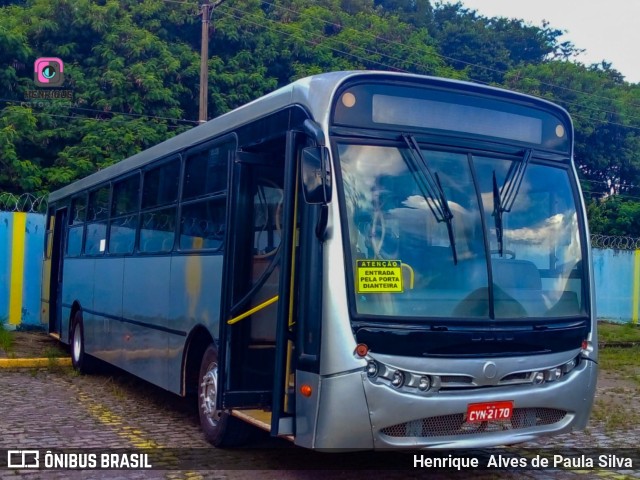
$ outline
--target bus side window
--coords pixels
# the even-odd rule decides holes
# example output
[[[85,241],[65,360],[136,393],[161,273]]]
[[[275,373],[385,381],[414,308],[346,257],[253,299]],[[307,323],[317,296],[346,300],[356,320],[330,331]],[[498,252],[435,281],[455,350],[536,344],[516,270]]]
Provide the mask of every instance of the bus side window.
[[[168,252],[172,250],[174,242],[176,226],[178,190],[181,163],[179,158],[175,158],[160,166],[145,172],[143,177],[142,210],[140,228],[139,250],[144,253]]]
[[[87,211],[87,222],[85,240],[85,254],[90,255],[100,255],[104,253],[106,248],[106,241],[107,221],[109,214],[109,202],[110,186],[106,186],[89,193],[89,201]]]
[[[235,151],[235,144],[230,141],[203,149],[197,150],[192,153],[188,153],[185,165],[180,223],[179,244],[181,250],[194,250],[207,249],[219,251],[223,248],[225,232],[227,193],[227,173],[230,153]]]
[[[67,237],[67,242],[66,251],[67,255],[72,257],[81,255],[84,233],[84,225],[86,218],[86,195],[83,195],[72,199],[71,213],[69,217],[69,227]]]
[[[140,176],[137,174],[114,184],[113,191],[109,237],[109,253],[114,254],[128,254],[133,253],[134,247],[139,205]]]

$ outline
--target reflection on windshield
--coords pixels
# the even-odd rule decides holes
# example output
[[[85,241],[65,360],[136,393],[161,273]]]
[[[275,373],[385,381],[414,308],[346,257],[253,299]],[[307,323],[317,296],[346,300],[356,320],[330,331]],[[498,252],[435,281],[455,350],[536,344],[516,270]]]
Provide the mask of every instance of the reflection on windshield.
[[[484,157],[469,158],[466,154],[422,150],[441,186],[446,204],[452,215],[450,229],[433,214],[433,196],[425,195],[416,180],[415,159],[408,148],[342,144],[338,148],[342,175],[356,297],[356,308],[360,314],[419,317],[486,318],[516,318],[578,315],[582,313],[582,258],[575,205],[566,170],[530,163],[510,211],[502,214],[503,248],[498,249],[494,218],[494,176],[499,187],[503,186],[513,161]],[[400,284],[386,290],[394,277]],[[402,268],[394,269],[389,261],[396,261]],[[477,180],[475,185],[470,171],[473,166]],[[487,252],[492,255],[488,267]],[[482,215],[487,233],[485,239]],[[458,262],[453,257],[457,250]]]

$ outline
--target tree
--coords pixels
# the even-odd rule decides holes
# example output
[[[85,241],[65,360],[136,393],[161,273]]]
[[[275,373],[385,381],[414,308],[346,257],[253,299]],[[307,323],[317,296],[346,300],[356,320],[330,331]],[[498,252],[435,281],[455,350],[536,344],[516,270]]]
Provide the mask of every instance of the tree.
[[[304,0],[293,0],[274,4],[267,14],[278,37],[278,51],[282,52],[278,62],[278,81],[288,81],[310,74],[333,70],[364,69],[397,70],[444,76],[459,76],[455,71],[447,66],[437,54],[434,42],[426,29],[416,27],[393,12],[373,8],[373,4],[360,2],[361,11],[348,13],[341,9],[344,0],[326,0],[315,2]]]
[[[507,72],[515,67],[530,64],[538,64],[554,59],[568,59],[581,52],[570,42],[559,43],[559,38],[564,32],[551,28],[548,24],[538,27],[527,24],[523,20],[485,17],[472,10],[467,9],[460,3],[455,4],[443,4],[434,10],[433,29],[432,33],[438,43],[440,53],[446,57],[449,64],[457,69],[466,71],[469,77],[474,80],[487,83],[502,83]]]
[[[0,190],[45,192],[113,163],[174,134],[190,123],[174,120],[184,118],[186,109],[191,115],[199,61],[197,53],[162,27],[162,22],[183,17],[182,25],[189,25],[186,7],[153,0],[144,2],[108,0],[99,4],[85,0],[33,0],[22,5],[3,6],[0,16],[0,44],[3,58],[11,67],[0,70],[0,83],[5,93],[5,106],[0,111],[0,142],[3,170],[0,176]],[[73,92],[73,100],[31,100],[24,95],[29,91],[36,91],[31,70],[34,59],[44,56],[56,56],[65,60],[65,88]]]
[[[625,84],[616,72],[589,67],[569,62],[549,62],[544,64],[532,65],[511,71],[505,78],[505,85],[509,88],[546,98],[563,106],[572,114],[575,130],[575,158],[586,192],[597,197],[612,193],[623,193],[640,184],[640,92],[639,87]]]
[[[413,25],[419,28],[430,28],[433,22],[433,9],[429,0],[375,0],[374,4],[391,13],[396,15],[404,21]]]
[[[599,201],[593,200],[588,204],[587,211],[589,219],[590,230],[592,234],[619,236],[628,236],[636,238],[640,237],[640,202],[627,200],[624,199],[619,196],[613,196]]]

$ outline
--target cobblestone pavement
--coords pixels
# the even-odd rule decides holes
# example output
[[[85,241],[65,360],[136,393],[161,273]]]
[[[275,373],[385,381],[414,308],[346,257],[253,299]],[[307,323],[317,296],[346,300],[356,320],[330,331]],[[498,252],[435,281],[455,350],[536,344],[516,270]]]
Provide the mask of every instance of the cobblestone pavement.
[[[244,479],[311,480],[326,478],[360,479],[364,476],[394,479],[416,478],[453,479],[470,478],[470,471],[446,472],[415,470],[364,471],[355,469],[319,471],[315,470],[287,470],[291,459],[300,459],[307,455],[323,455],[322,460],[329,469],[335,457],[342,462],[357,459],[359,468],[365,468],[380,454],[372,452],[357,456],[343,457],[350,454],[319,454],[299,449],[285,442],[258,435],[254,444],[261,448],[229,450],[214,449],[203,440],[198,424],[197,414],[191,403],[128,375],[112,370],[97,375],[81,376],[69,368],[0,370],[0,449],[78,449],[82,448],[111,449],[136,449],[181,448],[180,452],[190,451],[207,457],[211,470],[84,470],[30,470],[0,469],[0,479],[143,479]],[[574,433],[523,445],[527,447],[582,448],[635,448],[640,438],[640,426],[636,423],[619,431],[607,431],[602,423],[594,423],[584,432]],[[473,472],[474,479],[519,478],[547,479],[552,478],[640,478],[640,470],[602,470],[597,467],[588,469],[562,470],[486,470]],[[613,383],[599,387],[597,401],[611,409],[635,407],[635,393],[625,390],[628,386]],[[167,450],[167,462],[171,463],[172,450]],[[405,454],[409,465],[412,461],[412,454]]]

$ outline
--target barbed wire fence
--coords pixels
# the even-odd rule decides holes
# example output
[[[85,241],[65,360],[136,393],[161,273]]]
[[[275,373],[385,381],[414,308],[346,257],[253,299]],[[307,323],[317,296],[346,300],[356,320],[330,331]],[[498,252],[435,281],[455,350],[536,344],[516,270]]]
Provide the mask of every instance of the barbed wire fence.
[[[0,192],[0,212],[14,212],[37,213],[46,214],[47,206],[47,195],[36,195],[28,193],[16,194],[4,192]]]
[[[593,248],[623,250],[636,250],[640,249],[640,237],[620,236],[596,234],[591,234],[591,245]]]

